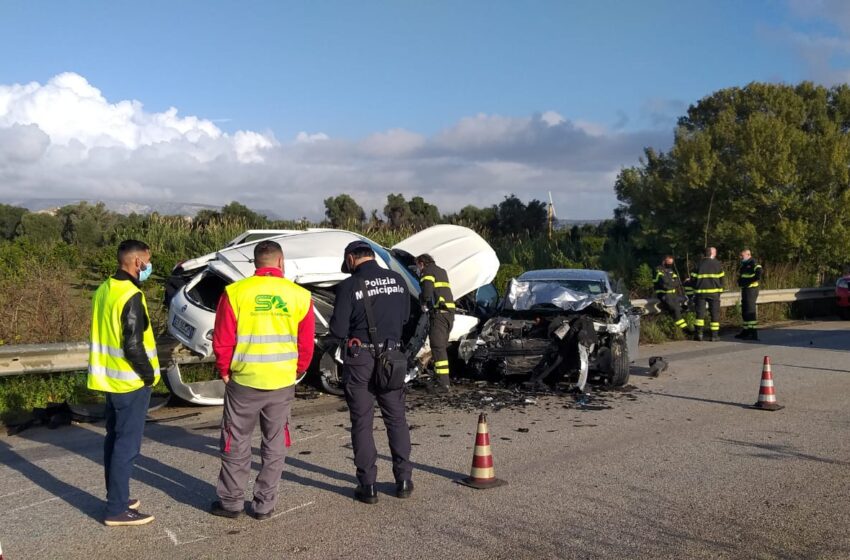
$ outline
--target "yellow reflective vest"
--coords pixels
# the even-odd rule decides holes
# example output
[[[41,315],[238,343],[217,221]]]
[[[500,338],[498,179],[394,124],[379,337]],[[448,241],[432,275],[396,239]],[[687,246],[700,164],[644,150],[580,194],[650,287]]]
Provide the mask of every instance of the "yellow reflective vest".
[[[110,278],[99,286],[93,298],[93,306],[87,384],[88,389],[113,393],[126,393],[142,388],[144,383],[124,355],[121,316],[126,303],[137,293],[142,294],[142,305],[148,320],[148,326],[143,335],[143,344],[154,372],[154,384],[158,383],[160,376],[156,345],[144,295],[132,281]]]
[[[298,356],[297,338],[299,323],[306,317],[311,305],[311,293],[287,279],[275,276],[253,276],[226,286],[226,290],[236,321],[237,338],[230,369],[232,379],[241,385],[263,390],[273,390],[295,385]]]

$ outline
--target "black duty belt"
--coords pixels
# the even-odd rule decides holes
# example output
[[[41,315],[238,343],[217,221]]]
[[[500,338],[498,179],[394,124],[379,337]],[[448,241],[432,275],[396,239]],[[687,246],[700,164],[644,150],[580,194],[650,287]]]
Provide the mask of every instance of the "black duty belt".
[[[381,350],[385,348],[392,350],[400,347],[400,343],[396,341],[388,341],[385,343],[374,344],[370,343],[363,343],[360,339],[354,338],[350,338],[346,346],[358,346],[362,348],[371,349],[376,349]]]

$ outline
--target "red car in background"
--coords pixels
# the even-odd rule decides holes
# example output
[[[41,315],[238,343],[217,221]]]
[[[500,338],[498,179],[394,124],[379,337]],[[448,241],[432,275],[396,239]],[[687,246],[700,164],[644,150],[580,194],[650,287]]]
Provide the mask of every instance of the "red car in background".
[[[843,319],[850,319],[850,273],[838,279],[836,285],[836,300],[839,316]]]

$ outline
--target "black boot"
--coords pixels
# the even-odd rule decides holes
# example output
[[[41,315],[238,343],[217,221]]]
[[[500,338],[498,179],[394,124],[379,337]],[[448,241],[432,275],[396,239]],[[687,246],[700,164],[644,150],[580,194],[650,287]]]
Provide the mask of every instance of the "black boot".
[[[360,502],[368,504],[376,504],[378,500],[378,495],[374,485],[370,484],[371,485],[359,485],[355,488],[354,497]]]
[[[713,342],[719,341],[719,333],[716,331],[712,331],[710,337],[710,341]]]
[[[748,339],[750,335],[750,329],[742,329],[738,334],[734,335],[734,338],[739,339]]]
[[[695,329],[693,337],[694,342],[695,341],[699,341],[699,342],[703,341],[703,333],[701,329]]]
[[[758,330],[754,328],[750,329],[750,333],[748,335],[748,340],[759,341]]]

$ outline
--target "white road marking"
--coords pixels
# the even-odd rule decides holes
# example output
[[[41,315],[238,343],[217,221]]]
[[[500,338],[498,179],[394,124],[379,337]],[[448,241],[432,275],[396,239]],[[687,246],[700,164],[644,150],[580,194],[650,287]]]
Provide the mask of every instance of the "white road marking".
[[[293,439],[291,443],[296,443],[312,439],[319,437],[322,433],[323,432],[319,432],[319,433],[309,436],[297,439]]]
[[[194,539],[183,542],[179,541],[174,531],[172,531],[169,529],[165,529],[166,534],[171,541],[175,546],[180,546],[197,542],[210,538],[206,536],[200,536]]]
[[[293,507],[287,510],[274,515],[269,519],[273,519],[291,512],[302,508],[311,505],[315,503],[314,501],[310,501],[310,502]]]
[[[34,489],[39,488],[38,486],[30,486],[30,487],[10,493],[4,495],[0,495],[0,498],[3,498],[19,494],[25,492],[30,491]]]

